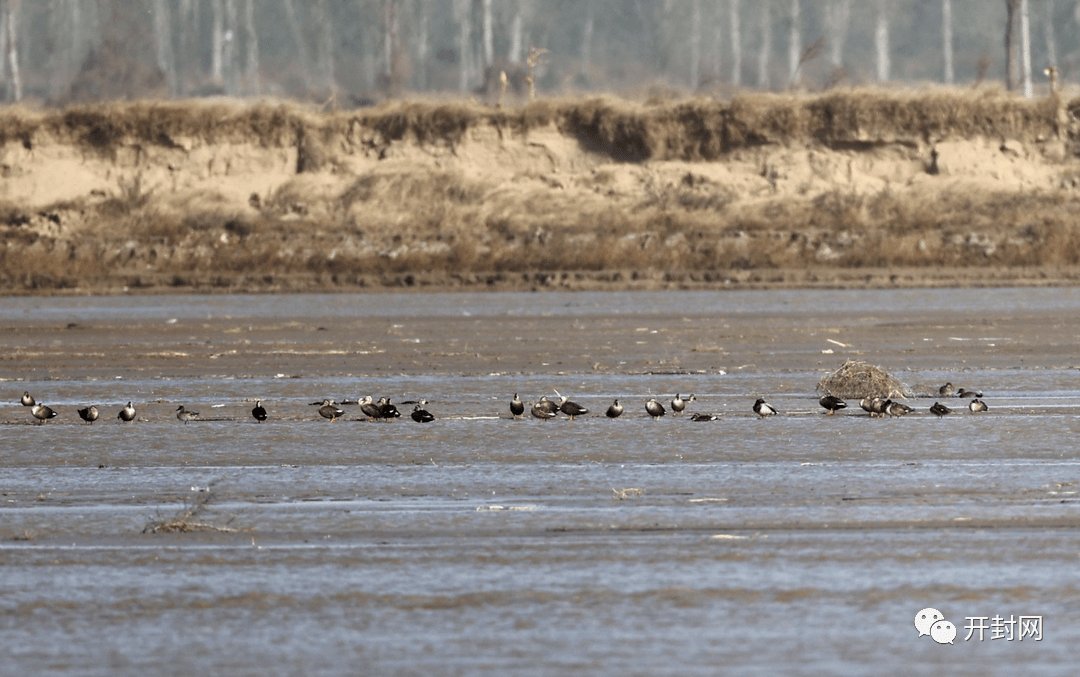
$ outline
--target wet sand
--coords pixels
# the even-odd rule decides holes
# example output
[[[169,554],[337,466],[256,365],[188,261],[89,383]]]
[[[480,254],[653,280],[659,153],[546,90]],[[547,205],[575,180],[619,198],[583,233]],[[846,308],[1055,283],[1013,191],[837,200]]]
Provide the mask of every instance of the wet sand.
[[[1072,572],[1080,546],[1075,440],[1080,403],[1075,346],[1080,330],[1080,293],[1069,289],[947,291],[504,294],[36,298],[0,301],[6,404],[0,407],[0,541],[1,669],[4,674],[297,674],[560,674],[571,672],[650,674],[861,674],[898,668],[966,674],[1059,674],[1071,665],[1080,630]],[[974,416],[952,397],[955,413],[939,420],[926,412],[934,398],[913,398],[914,415],[872,422],[854,405],[830,418],[816,405],[816,380],[850,357],[880,364],[921,393],[945,382],[982,389],[991,411]],[[364,422],[354,406],[335,424],[318,418],[310,401],[366,395],[431,399],[432,424]],[[506,407],[513,391],[530,400],[556,389],[591,407],[592,414],[576,421],[511,421]],[[965,616],[1043,615],[1043,641],[964,640]],[[642,404],[652,394],[666,402],[677,392],[697,394],[688,410],[718,413],[719,422],[648,418]],[[961,630],[952,647],[919,636],[911,620],[924,607],[937,607]],[[58,419],[37,427],[16,400],[25,389],[60,411]],[[195,506],[191,520],[214,528],[190,533],[143,533]],[[768,397],[782,415],[759,421],[749,408],[757,396]],[[74,410],[92,401],[102,406],[102,421],[85,427]],[[139,408],[140,422],[121,425],[115,413],[129,399]],[[247,414],[257,396],[264,399],[272,420],[259,425]],[[209,418],[186,425],[173,416],[181,403]],[[615,396],[628,407],[614,422],[598,415]]]

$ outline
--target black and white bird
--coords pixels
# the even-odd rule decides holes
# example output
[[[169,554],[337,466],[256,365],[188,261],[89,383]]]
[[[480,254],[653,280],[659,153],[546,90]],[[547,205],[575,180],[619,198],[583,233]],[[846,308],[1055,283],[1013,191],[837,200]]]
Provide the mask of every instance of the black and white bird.
[[[620,404],[616,398],[608,408],[605,413],[607,417],[612,419],[617,418],[622,415],[624,409],[623,405]]]
[[[524,403],[519,397],[518,393],[515,393],[510,404],[510,410],[514,418],[521,418],[524,413]]]
[[[645,405],[646,410],[649,415],[655,419],[662,417],[666,414],[666,411],[662,404],[654,398],[650,398]]]
[[[939,397],[951,397],[954,395],[955,391],[953,384],[951,382],[947,382],[939,388]]]
[[[359,400],[359,404],[361,411],[370,421],[374,421],[381,417],[381,405],[374,403],[373,398],[369,395]]]
[[[251,411],[251,415],[260,423],[264,422],[268,416],[266,409],[262,405],[262,400],[257,400],[256,405]]]
[[[20,401],[23,406],[28,407],[32,407],[36,405],[35,399],[30,395],[28,391],[24,391],[21,397]]]
[[[557,405],[544,397],[539,401],[533,404],[530,409],[531,415],[536,418],[542,420],[547,420],[556,417],[558,412]]]
[[[180,405],[176,411],[176,415],[177,419],[182,421],[186,424],[192,420],[196,420],[199,416],[199,412],[187,410],[184,405]]]
[[[968,406],[969,410],[973,413],[978,413],[988,411],[987,405],[980,399],[976,398],[971,401]]]
[[[939,418],[952,412],[952,410],[946,406],[936,401],[929,409],[930,412],[935,415]]]
[[[414,408],[410,414],[410,416],[415,422],[422,423],[427,423],[435,420],[434,416],[421,405],[427,404],[426,400],[422,400],[414,406]]]
[[[827,415],[834,415],[837,410],[843,409],[848,406],[843,399],[827,394],[819,399],[820,406],[827,410]]]
[[[381,418],[388,420],[400,417],[400,414],[395,405],[390,402],[390,398],[385,397],[381,397],[378,403]]]
[[[761,417],[763,418],[775,415],[779,412],[775,408],[770,405],[762,398],[758,398],[753,406],[753,411]]]
[[[980,391],[974,390],[970,390],[966,388],[961,387],[956,395],[960,398],[981,398],[984,394]]]
[[[885,413],[894,418],[903,416],[913,411],[913,408],[900,402],[889,401],[889,402],[885,409]]]
[[[589,411],[588,409],[575,402],[569,401],[568,396],[560,396],[559,410],[564,414],[568,416],[570,420],[574,420],[575,417],[587,414]]]
[[[324,399],[317,412],[323,417],[329,419],[332,424],[338,417],[344,416],[344,411],[335,405],[333,400],[329,399]]]
[[[714,421],[719,420],[720,416],[713,414],[698,413],[694,413],[690,415],[690,420],[697,422],[701,422]]]
[[[135,420],[136,416],[136,410],[130,401],[120,411],[117,418],[124,422],[131,422]]]
[[[87,424],[91,424],[99,418],[99,410],[94,404],[78,410],[77,412],[81,419],[85,421]]]
[[[671,410],[673,415],[679,415],[683,413],[686,407],[687,403],[696,401],[696,397],[692,394],[686,398],[682,398],[678,392],[670,403]]]
[[[47,420],[56,417],[57,413],[49,407],[43,404],[35,403],[31,409],[32,416],[38,420],[38,424],[42,424]]]

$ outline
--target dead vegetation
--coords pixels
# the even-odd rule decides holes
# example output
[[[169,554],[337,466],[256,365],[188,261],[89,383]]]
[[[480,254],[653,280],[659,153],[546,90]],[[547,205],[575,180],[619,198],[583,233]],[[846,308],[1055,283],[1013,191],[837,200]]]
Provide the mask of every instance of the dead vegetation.
[[[209,531],[230,533],[238,530],[228,526],[232,518],[224,525],[216,525],[205,521],[204,513],[212,512],[207,508],[215,496],[209,487],[204,490],[198,492],[194,498],[185,498],[181,509],[173,515],[169,516],[158,515],[147,523],[141,533],[159,534],[164,533],[188,533]]]
[[[907,385],[879,366],[873,365],[857,360],[848,360],[835,371],[823,377],[817,385],[817,393],[846,399],[879,398],[904,398],[914,396]]]

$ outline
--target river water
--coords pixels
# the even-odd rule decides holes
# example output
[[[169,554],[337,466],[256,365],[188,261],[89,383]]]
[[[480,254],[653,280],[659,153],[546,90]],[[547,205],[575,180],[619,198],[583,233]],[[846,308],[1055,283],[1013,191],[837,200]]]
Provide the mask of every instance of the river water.
[[[931,673],[1057,675],[1073,671],[1080,642],[1080,463],[1079,292],[1069,289],[792,292],[81,297],[0,299],[3,395],[0,421],[0,675],[291,674],[467,675],[658,674],[786,675]],[[830,417],[816,403],[817,380],[849,357],[883,365],[923,396],[947,381],[982,390],[990,411],[974,415],[955,397],[954,413],[939,420],[926,411],[936,398],[912,397],[913,415],[871,420],[855,404]],[[436,422],[397,421],[368,422],[354,405],[336,423],[320,418],[311,402],[369,395],[401,401],[425,397]],[[559,391],[593,410],[577,420],[512,420],[507,406],[514,391],[529,401]],[[718,414],[714,422],[645,415],[647,397],[669,402],[676,392],[697,395],[687,410]],[[939,610],[958,632],[951,646],[919,634],[913,619],[927,606]],[[38,426],[17,399],[25,389],[58,411],[58,418]],[[750,409],[756,397],[767,397],[781,414],[761,421]],[[202,529],[188,533],[152,533],[152,526],[179,520]],[[85,426],[74,411],[95,402],[102,420]],[[128,400],[140,411],[131,425],[115,419]],[[617,421],[601,415],[614,397],[627,407]],[[258,397],[271,416],[261,425],[248,415]],[[180,404],[202,415],[188,425],[174,418]]]

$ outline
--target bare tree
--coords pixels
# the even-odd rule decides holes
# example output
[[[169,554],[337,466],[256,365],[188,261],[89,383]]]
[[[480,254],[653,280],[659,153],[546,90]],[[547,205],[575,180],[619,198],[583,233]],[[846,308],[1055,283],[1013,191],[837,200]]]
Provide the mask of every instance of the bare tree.
[[[1058,67],[1057,48],[1054,26],[1054,0],[1046,0],[1046,13],[1044,23],[1044,33],[1047,55],[1047,62],[1050,67]]]
[[[701,43],[701,25],[702,19],[701,4],[701,0],[692,0],[691,7],[691,22],[689,39],[690,55],[689,83],[691,88],[697,88],[700,83]]]
[[[1029,0],[1021,0],[1020,14],[1021,30],[1022,77],[1024,96],[1029,99],[1033,97],[1032,67],[1031,56],[1029,10]]]
[[[516,7],[510,28],[510,43],[508,51],[507,60],[512,63],[523,63],[525,59],[525,47],[524,30],[525,24],[529,17],[531,9],[531,0],[517,0]]]
[[[326,0],[315,0],[313,5],[318,33],[316,45],[316,56],[317,70],[327,93],[332,97],[336,96],[337,86],[334,65],[334,48],[333,26],[327,8]]]
[[[172,34],[169,7],[164,0],[154,0],[153,6],[154,34],[156,61],[159,70],[165,75],[170,97],[177,93],[177,80],[172,47]]]
[[[244,15],[246,50],[245,79],[246,83],[245,90],[251,94],[258,95],[261,91],[259,72],[259,46],[254,15],[254,0],[245,0]]]
[[[801,28],[800,5],[799,0],[791,0],[788,52],[789,62],[789,85],[794,87],[798,83],[802,49],[801,42]]]
[[[8,54],[7,50],[8,42],[8,15],[7,0],[0,0],[0,83],[6,82],[6,67]]]
[[[758,87],[769,88],[769,69],[772,46],[772,21],[770,8],[771,0],[761,0],[760,4],[761,8],[761,37],[758,58]]]
[[[732,68],[732,85],[736,87],[741,86],[742,57],[739,0],[729,0],[729,18],[730,40],[733,61]]]
[[[944,82],[947,84],[953,84],[954,80],[953,48],[952,9],[952,5],[951,0],[942,0],[942,24],[943,46],[944,74]]]
[[[454,0],[454,17],[459,25],[460,74],[459,87],[461,91],[468,91],[473,80],[472,75],[472,4],[470,0]]]
[[[1016,88],[1017,77],[1016,72],[1017,66],[1015,32],[1019,11],[1019,0],[1005,0],[1007,16],[1005,31],[1006,75],[1006,88],[1011,91]]]
[[[430,0],[416,0],[415,14],[419,16],[416,22],[415,41],[416,62],[419,66],[416,70],[416,86],[422,90],[428,87],[427,67],[430,48],[430,36],[431,24],[430,20],[432,9]]]
[[[890,72],[891,68],[889,42],[889,23],[888,0],[877,0],[875,30],[875,53],[876,77],[879,82],[887,82],[890,78]]]
[[[494,62],[494,26],[492,6],[492,0],[481,0],[481,12],[483,47],[483,56],[484,60],[483,65],[485,69],[491,67]]]
[[[305,38],[303,32],[301,23],[296,13],[295,7],[292,0],[283,0],[286,16],[289,26],[291,36],[296,48],[296,53],[299,66],[303,74],[303,79],[306,87],[311,88],[311,63]]]
[[[835,69],[843,68],[843,52],[850,20],[851,0],[832,0],[826,7],[826,22],[828,34],[830,64]]]
[[[588,71],[590,67],[594,26],[594,2],[591,0],[585,0],[586,8],[586,18],[582,32],[581,63],[580,74],[583,80],[588,77]]]

